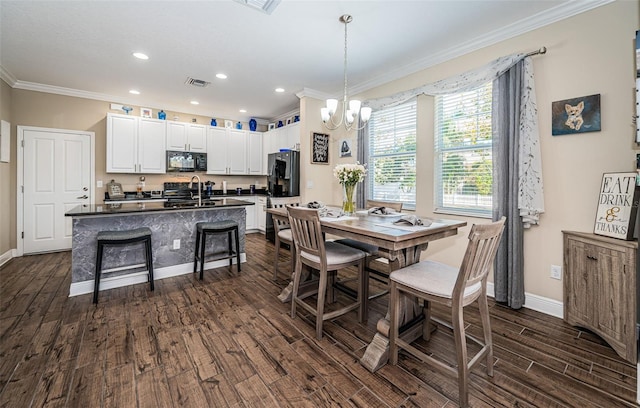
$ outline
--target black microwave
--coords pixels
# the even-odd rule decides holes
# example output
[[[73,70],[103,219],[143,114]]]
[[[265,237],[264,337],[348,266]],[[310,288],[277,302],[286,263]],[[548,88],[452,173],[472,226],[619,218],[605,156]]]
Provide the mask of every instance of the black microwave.
[[[176,151],[166,151],[166,172],[207,172],[207,153],[200,153]]]

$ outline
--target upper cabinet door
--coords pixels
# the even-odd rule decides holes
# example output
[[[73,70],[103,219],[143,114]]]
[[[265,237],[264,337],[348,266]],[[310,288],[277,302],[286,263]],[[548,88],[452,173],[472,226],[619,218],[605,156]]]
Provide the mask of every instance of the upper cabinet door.
[[[262,142],[263,136],[261,132],[247,132],[247,142],[248,174],[253,175],[258,175],[267,174],[263,172],[262,160],[263,162],[263,144]]]
[[[166,141],[166,121],[162,120],[146,118],[139,118],[138,131],[138,161],[140,173],[166,173],[166,155],[165,151]]]
[[[174,151],[187,151],[188,144],[187,139],[187,131],[188,123],[168,121],[167,123],[166,138],[166,149]]]
[[[137,131],[138,117],[114,114],[107,114],[107,142],[106,173],[135,173],[137,170]]]
[[[241,130],[228,129],[227,137],[228,135],[227,162],[230,169],[229,174],[234,174],[238,175],[247,174],[247,169],[246,132]]]
[[[206,140],[207,130],[208,126],[195,124],[189,124],[187,132],[187,150],[191,152],[201,152],[203,153],[207,151],[207,147]]]
[[[228,141],[226,129],[215,127],[210,127],[207,132],[207,174],[228,174],[227,157],[227,147]]]

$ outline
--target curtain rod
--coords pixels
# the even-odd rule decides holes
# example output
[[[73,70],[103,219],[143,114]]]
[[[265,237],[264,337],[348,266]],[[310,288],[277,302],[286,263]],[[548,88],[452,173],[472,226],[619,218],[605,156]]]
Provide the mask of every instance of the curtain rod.
[[[541,54],[545,54],[547,52],[547,48],[544,46],[539,49],[535,51],[527,53],[526,56],[528,57]]]

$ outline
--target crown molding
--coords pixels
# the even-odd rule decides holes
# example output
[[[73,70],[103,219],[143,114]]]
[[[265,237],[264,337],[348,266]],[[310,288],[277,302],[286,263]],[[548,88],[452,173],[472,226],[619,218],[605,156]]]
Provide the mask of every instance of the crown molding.
[[[3,67],[5,66],[0,65],[0,78],[13,88],[17,81],[17,80],[8,70]]]
[[[577,0],[564,3],[558,6],[522,20],[513,23],[450,49],[431,55],[396,69],[389,70],[384,74],[359,83],[349,89],[349,95],[355,95],[433,66],[509,39],[528,32],[602,6],[613,2],[616,0]],[[522,50],[526,52],[533,50]]]
[[[13,81],[12,88],[75,97],[126,105],[143,106],[150,106],[157,110],[161,108],[165,110],[187,115],[195,115],[211,117],[211,113],[204,109],[192,109],[187,111],[184,106],[172,105],[151,101],[142,101],[137,98],[126,98],[105,94],[49,85],[17,80],[19,81]],[[251,118],[250,116],[244,116],[233,118],[219,118],[222,119],[230,119],[236,121],[248,122]],[[268,119],[254,117],[259,124],[269,124]],[[2,70],[0,74],[4,76],[4,72],[11,77],[13,77],[7,70]]]
[[[303,88],[302,90],[296,93],[296,95],[300,100],[304,97],[309,97],[321,100],[325,100],[331,98],[335,97],[334,96],[327,93],[309,88]]]

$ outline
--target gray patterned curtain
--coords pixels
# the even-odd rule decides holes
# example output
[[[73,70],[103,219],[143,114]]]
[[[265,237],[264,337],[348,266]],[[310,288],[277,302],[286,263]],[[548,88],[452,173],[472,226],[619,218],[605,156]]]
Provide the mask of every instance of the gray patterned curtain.
[[[522,116],[522,98],[529,98],[531,89],[527,89],[523,82],[524,61],[520,61],[493,81],[493,115],[493,220],[506,216],[505,232],[497,254],[494,275],[495,300],[504,303],[515,310],[520,308],[525,304],[523,247],[523,222],[518,204],[520,167],[527,163],[520,163],[519,149],[521,142]]]

